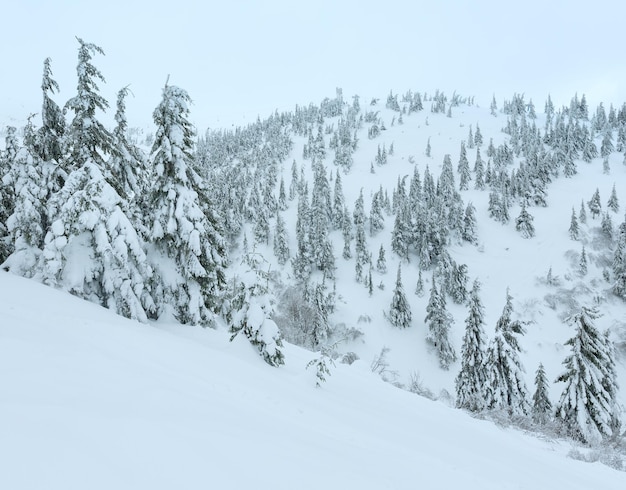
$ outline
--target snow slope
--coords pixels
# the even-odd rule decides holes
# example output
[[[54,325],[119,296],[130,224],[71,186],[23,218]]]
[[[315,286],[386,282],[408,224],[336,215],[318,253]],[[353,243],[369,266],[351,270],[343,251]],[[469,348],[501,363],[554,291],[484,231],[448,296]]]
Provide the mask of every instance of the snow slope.
[[[267,366],[245,340],[228,343],[228,332],[167,324],[144,325],[123,319],[102,308],[13,275],[0,272],[0,480],[0,489],[21,489],[256,488],[291,489],[345,488],[372,489],[456,488],[475,489],[622,489],[626,484],[626,474],[597,463],[589,464],[567,458],[568,444],[543,440],[469,417],[466,413],[392,387],[371,373],[367,362],[336,366],[326,384],[316,389],[313,374],[304,367],[314,354],[288,345],[286,349],[286,365],[278,369]]]
[[[564,320],[582,305],[597,305],[602,316],[595,323],[600,331],[610,330],[612,339],[618,344],[617,372],[621,389],[618,393],[619,402],[626,407],[626,304],[610,292],[611,284],[602,277],[603,268],[611,269],[612,254],[600,235],[600,218],[592,219],[588,212],[587,224],[580,224],[581,236],[578,241],[571,240],[568,233],[572,208],[579,212],[581,201],[588,202],[595,190],[599,188],[604,212],[614,183],[621,205],[618,214],[610,212],[614,231],[623,220],[626,201],[626,171],[622,153],[615,152],[610,155],[610,172],[605,174],[600,156],[589,164],[577,159],[577,174],[570,178],[560,176],[547,186],[547,207],[529,207],[536,231],[535,238],[525,239],[515,229],[515,219],[522,209],[516,202],[510,209],[510,222],[504,226],[490,218],[488,212],[489,186],[484,190],[474,190],[474,180],[469,182],[469,190],[460,191],[464,204],[471,202],[476,207],[478,247],[467,243],[449,245],[449,253],[457,263],[468,265],[469,287],[476,277],[482,283],[481,298],[485,308],[485,333],[490,340],[505,303],[507,287],[513,298],[514,316],[527,324],[527,333],[520,338],[522,362],[526,370],[526,381],[530,394],[534,391],[534,374],[540,362],[544,364],[550,385],[550,396],[554,405],[559,399],[564,384],[552,382],[563,372],[562,361],[570,352],[564,344],[575,332]],[[391,236],[395,216],[386,214],[383,230],[371,236],[366,222],[367,246],[375,264],[381,244],[385,247],[388,273],[372,271],[374,290],[371,298],[366,287],[355,281],[355,259],[345,260],[341,257],[343,241],[340,230],[331,232],[336,260],[337,306],[330,323],[360,329],[365,335],[356,341],[340,343],[339,350],[343,353],[352,351],[369,364],[385,345],[388,349],[389,370],[397,373],[397,381],[408,386],[412,375],[418,374],[425,387],[437,395],[444,390],[454,397],[454,380],[460,367],[459,359],[446,372],[439,368],[436,354],[426,344],[427,327],[424,321],[429,298],[431,270],[423,271],[424,295],[418,298],[414,293],[419,271],[416,255],[412,255],[409,262],[400,259],[391,249]],[[423,111],[403,116],[403,125],[397,122],[399,113],[386,108],[383,97],[372,107],[369,97],[361,97],[361,112],[378,112],[386,127],[378,138],[368,139],[366,122],[358,133],[358,145],[350,172],[341,176],[346,203],[351,213],[362,189],[365,203],[365,214],[369,217],[372,196],[381,187],[391,196],[399,180],[406,176],[406,192],[416,166],[422,179],[427,166],[436,181],[440,174],[444,155],[450,154],[458,190],[459,183],[457,169],[462,141],[467,142],[469,130],[480,127],[484,142],[480,149],[484,165],[488,162],[487,149],[491,138],[495,147],[510,139],[502,130],[506,125],[508,117],[499,110],[495,118],[486,105],[461,105],[452,108],[451,115],[431,113],[428,101]],[[392,327],[384,315],[391,303],[399,262],[402,266],[402,280],[412,312],[412,327],[403,330]],[[460,354],[468,311],[466,305],[457,305],[448,299],[448,309],[455,320],[449,335],[456,352]],[[285,183],[289,185],[291,161],[303,167],[310,186],[313,181],[310,161],[301,157],[306,138],[294,136],[295,148],[283,164],[282,173]],[[271,269],[280,273],[281,282],[290,283],[291,265],[280,266],[275,261],[271,247],[258,244],[256,250],[272,263]],[[296,197],[284,214],[291,238],[291,257],[295,255]],[[578,273],[578,258],[584,243],[589,259],[589,273],[582,278]],[[394,151],[384,166],[373,165],[378,147],[390,148],[393,143]],[[325,135],[327,155],[323,163],[329,172],[335,174],[334,151],[329,149],[330,135]],[[544,129],[543,102],[536,102],[536,127]],[[545,284],[545,278],[550,268],[559,281],[558,287]],[[474,168],[477,150],[467,147],[469,167]],[[340,118],[326,118],[323,125],[336,127]],[[232,261],[236,270],[242,259],[234,252]],[[507,171],[518,166],[523,159],[518,157]],[[431,156],[426,156],[425,150],[430,140]],[[322,281],[318,272],[310,282]],[[247,233],[249,240],[253,235],[250,226]],[[601,138],[595,140],[599,150]]]

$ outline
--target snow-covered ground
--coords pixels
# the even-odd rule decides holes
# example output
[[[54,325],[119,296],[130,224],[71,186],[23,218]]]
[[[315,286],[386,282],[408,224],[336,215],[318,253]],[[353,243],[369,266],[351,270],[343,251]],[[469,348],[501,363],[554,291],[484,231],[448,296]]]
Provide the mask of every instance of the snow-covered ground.
[[[316,389],[314,373],[304,367],[314,354],[288,345],[286,349],[286,365],[278,369],[267,366],[245,340],[228,343],[228,332],[167,324],[146,325],[128,321],[94,305],[30,281],[2,272],[0,281],[0,489],[79,489],[264,488],[453,489],[622,489],[626,484],[626,474],[597,463],[585,463],[566,457],[570,444],[545,440],[471,418],[467,414],[391,386],[372,374],[365,360],[349,365],[337,364],[327,382]]]

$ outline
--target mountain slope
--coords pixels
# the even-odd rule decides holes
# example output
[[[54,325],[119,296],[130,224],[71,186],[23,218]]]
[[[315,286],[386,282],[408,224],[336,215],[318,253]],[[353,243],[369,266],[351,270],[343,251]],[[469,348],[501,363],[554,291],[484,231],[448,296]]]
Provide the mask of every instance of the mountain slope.
[[[282,369],[268,368],[244,342],[225,343],[225,331],[202,330],[174,325],[141,325],[118,317],[101,308],[5,273],[0,274],[2,327],[0,331],[2,386],[0,397],[0,418],[2,422],[0,487],[7,488],[205,488],[208,484],[221,488],[413,488],[420,483],[430,488],[547,488],[557,484],[563,488],[623,488],[626,476],[599,464],[586,464],[565,458],[566,445],[546,442],[467,417],[465,413],[399,390],[377,380],[363,363],[337,366],[328,382],[319,390],[304,367],[312,354],[294,347],[288,348],[288,364]]]
[[[144,488],[313,488],[445,488],[492,489],[520,488],[623,489],[626,475],[599,464],[586,464],[566,458],[567,444],[545,441],[468,417],[465,413],[397,389],[377,379],[362,360],[350,366],[338,365],[322,388],[315,388],[313,374],[303,368],[313,354],[288,345],[286,366],[277,370],[266,365],[245,341],[226,342],[227,332],[165,324],[143,325],[120,318],[106,310],[29,281],[2,272],[0,308],[1,436],[0,443],[0,487],[13,489]]]

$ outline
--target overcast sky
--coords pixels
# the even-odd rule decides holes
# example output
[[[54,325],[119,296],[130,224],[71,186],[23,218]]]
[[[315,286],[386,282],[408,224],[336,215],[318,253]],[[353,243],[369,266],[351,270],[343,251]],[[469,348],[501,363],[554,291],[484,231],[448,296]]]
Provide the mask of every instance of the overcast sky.
[[[94,63],[107,78],[100,90],[113,106],[107,118],[113,118],[116,91],[129,84],[136,97],[127,100],[129,125],[148,125],[168,75],[171,83],[187,90],[194,101],[192,119],[200,129],[250,122],[276,109],[285,110],[335,94],[335,87],[342,87],[346,96],[385,97],[390,89],[403,94],[408,89],[431,92],[437,89],[475,96],[478,105],[488,105],[494,92],[499,103],[516,92],[531,96],[541,111],[548,92],[558,105],[568,102],[574,92],[584,93],[593,105],[600,100],[620,104],[626,100],[626,66],[625,39],[626,5],[623,1],[531,0],[516,2],[489,0],[406,0],[315,0],[309,1],[279,0],[166,1],[100,0],[19,0],[3,5],[0,33],[0,59],[3,65],[0,81],[0,123],[12,118],[22,121],[27,114],[41,110],[40,86],[43,60],[51,56],[54,76],[62,88],[56,100],[60,105],[75,94],[76,35],[103,48],[107,56],[95,56]]]

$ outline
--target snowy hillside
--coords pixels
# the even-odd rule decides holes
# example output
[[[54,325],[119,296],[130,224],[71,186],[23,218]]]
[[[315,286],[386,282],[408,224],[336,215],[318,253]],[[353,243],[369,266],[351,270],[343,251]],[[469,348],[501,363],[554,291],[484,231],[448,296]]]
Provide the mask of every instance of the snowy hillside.
[[[6,127],[0,158],[0,255],[4,321],[0,331],[2,371],[10,376],[3,398],[4,420],[15,420],[2,444],[10,486],[39,487],[42,481],[82,483],[95,475],[102,488],[211,483],[242,488],[257,482],[287,487],[318,486],[331,479],[335,487],[413,487],[417,464],[429,486],[445,488],[462,481],[471,488],[545,487],[566,473],[574,488],[588,488],[593,480],[623,483],[623,473],[566,459],[599,460],[616,469],[625,467],[626,372],[626,106],[589,108],[584,95],[557,109],[549,99],[537,106],[519,94],[489,104],[456,94],[413,92],[347,98],[339,88],[334,97],[268,116],[244,127],[203,131],[190,123],[191,97],[183,88],[166,84],[153,114],[154,132],[131,130],[125,113],[128,87],[118,91],[113,130],[98,120],[109,104],[97,91],[104,78],[94,64],[103,50],[78,38],[77,94],[62,105],[48,59],[44,62],[42,114],[22,128]],[[534,470],[513,481],[509,478],[522,459]],[[30,471],[33,451],[41,451],[36,471]],[[325,471],[311,470],[313,460]]]
[[[570,444],[542,440],[469,417],[463,412],[389,386],[371,373],[367,362],[358,361],[351,366],[338,364],[322,389],[315,387],[313,373],[303,369],[314,354],[289,345],[286,349],[287,364],[278,370],[264,364],[246,342],[227,343],[227,332],[170,324],[145,325],[126,320],[99,307],[29,281],[2,272],[0,350],[1,393],[0,487],[9,489],[48,489],[225,488],[383,488],[406,489],[421,485],[431,488],[505,489],[518,488],[623,489],[625,474],[598,463],[588,464],[566,457]]]

